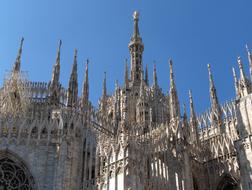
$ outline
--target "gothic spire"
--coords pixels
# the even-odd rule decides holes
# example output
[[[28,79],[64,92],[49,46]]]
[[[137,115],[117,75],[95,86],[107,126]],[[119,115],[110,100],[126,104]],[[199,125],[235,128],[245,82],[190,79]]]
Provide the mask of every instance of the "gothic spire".
[[[104,98],[107,96],[107,92],[106,81],[106,72],[104,72],[103,88],[102,95]]]
[[[53,68],[53,70],[51,82],[51,88],[56,88],[58,86],[60,73],[60,53],[62,42],[60,39],[57,52],[56,62]]]
[[[252,81],[252,55],[250,50],[247,44],[246,43],[246,47],[248,58],[249,64],[250,78]]]
[[[83,108],[87,108],[88,103],[89,99],[89,86],[88,71],[88,67],[89,61],[87,58],[86,63],[85,74],[85,78],[83,83],[82,94],[82,106]]]
[[[53,105],[57,105],[59,102],[59,97],[60,85],[59,81],[60,73],[60,53],[61,45],[62,43],[60,39],[57,53],[56,62],[53,68],[52,78],[50,82],[49,83],[50,99],[50,100]]]
[[[147,86],[149,85],[148,72],[148,67],[146,63],[145,74],[145,82]]]
[[[221,113],[220,106],[218,100],[216,89],[214,83],[212,74],[210,64],[208,64],[209,84],[210,82],[210,97],[212,113],[212,121],[216,121],[219,125],[221,121]]]
[[[191,122],[194,126],[196,123],[196,116],[195,112],[194,107],[193,99],[191,90],[189,90],[189,95],[190,109],[190,124]]]
[[[211,73],[211,68],[210,64],[207,65],[208,67],[209,81],[210,87],[210,91],[211,93],[211,89],[215,88],[213,80],[212,71]]]
[[[124,81],[125,85],[124,83],[126,90],[129,86],[128,73],[128,66],[127,59],[125,59],[125,68]]]
[[[189,94],[190,110],[190,123],[191,129],[190,127],[191,135],[191,139],[192,141],[196,141],[197,144],[198,142],[198,133],[197,124],[197,120],[194,107],[193,99],[191,90],[189,90]]]
[[[157,79],[156,66],[155,62],[154,61],[153,74],[153,84],[156,88],[157,84]]]
[[[240,88],[241,92],[243,96],[247,95],[251,92],[249,92],[250,88],[250,83],[246,77],[245,74],[243,67],[243,65],[242,60],[240,56],[238,56],[237,60],[240,72],[240,82],[239,80],[240,86],[243,88]]]
[[[116,80],[115,83],[115,88],[114,103],[114,111],[113,118],[116,122],[116,127],[118,123],[117,124],[118,120],[118,116],[122,115],[120,113],[120,90],[118,82],[118,80]]]
[[[244,72],[242,60],[240,56],[238,56],[237,60],[240,72],[240,74],[241,80],[245,80],[246,76],[245,78],[245,72]]]
[[[217,106],[218,104],[218,100],[216,92],[216,89],[214,83],[212,74],[211,69],[211,67],[209,63],[208,65],[208,72],[209,76],[210,90],[210,98],[212,106]]]
[[[78,91],[78,84],[77,67],[77,51],[75,48],[74,55],[74,63],[73,61],[72,71],[70,76],[68,88],[67,95],[67,106],[72,107],[72,106],[76,106],[77,105]]]
[[[134,31],[129,44],[128,46],[130,51],[131,57],[131,81],[132,81],[134,85],[139,85],[141,81],[142,62],[142,56],[144,48],[141,37],[140,37],[138,24],[139,18],[139,14],[136,10],[133,15],[134,23]]]
[[[20,45],[17,57],[16,58],[13,69],[13,72],[20,72],[21,62],[21,57],[23,45],[24,38],[22,37],[20,44]]]
[[[238,82],[236,74],[234,67],[232,67],[232,69],[234,81],[235,88],[236,96],[239,97],[239,93]]]
[[[170,90],[174,89],[175,90],[176,90],[174,78],[173,69],[173,63],[172,59],[169,60],[170,70]]]
[[[116,80],[115,83],[115,92],[117,92],[119,88],[118,80]]]
[[[104,72],[104,78],[103,83],[102,96],[100,100],[101,111],[103,115],[107,115],[106,109],[107,105],[107,94],[106,79],[106,72]]]
[[[180,111],[178,98],[176,88],[174,77],[173,70],[173,63],[172,59],[169,60],[170,70],[170,111],[171,119],[175,119],[180,117]]]
[[[182,127],[183,137],[186,141],[187,140],[190,138],[188,138],[189,136],[189,130],[188,123],[187,119],[186,106],[187,105],[183,104],[183,112],[184,110],[183,117]]]
[[[115,103],[118,99],[118,95],[119,87],[118,80],[115,80],[115,91],[114,89],[115,96],[115,101],[116,99]]]

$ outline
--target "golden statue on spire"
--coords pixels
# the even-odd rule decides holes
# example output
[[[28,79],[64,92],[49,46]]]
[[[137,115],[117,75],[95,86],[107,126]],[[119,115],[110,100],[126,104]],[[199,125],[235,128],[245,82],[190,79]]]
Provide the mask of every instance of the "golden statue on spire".
[[[134,11],[133,16],[134,20],[138,20],[139,18],[139,12],[138,11]]]

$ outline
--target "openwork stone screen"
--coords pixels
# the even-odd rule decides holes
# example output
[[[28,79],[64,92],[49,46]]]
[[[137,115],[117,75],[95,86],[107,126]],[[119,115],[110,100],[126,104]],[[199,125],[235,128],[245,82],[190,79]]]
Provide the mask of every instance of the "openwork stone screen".
[[[7,156],[0,156],[0,190],[35,190],[34,186],[34,182],[33,178],[29,173],[23,163],[16,161],[13,160]]]

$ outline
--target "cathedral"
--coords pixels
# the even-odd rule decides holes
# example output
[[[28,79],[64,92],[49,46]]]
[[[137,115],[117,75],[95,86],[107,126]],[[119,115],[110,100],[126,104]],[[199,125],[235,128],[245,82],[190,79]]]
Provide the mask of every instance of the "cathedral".
[[[87,60],[84,76],[84,80],[81,86],[81,93],[78,93],[77,51],[75,49],[72,68],[67,89],[63,87],[59,81],[60,71],[61,40],[58,47],[55,65],[53,66],[52,77],[49,82],[33,82],[28,80],[21,68],[21,59],[23,44],[22,39],[16,60],[9,74],[4,79],[0,92],[0,190],[170,190],[252,190],[252,52],[246,45],[250,77],[245,76],[242,58],[238,56],[237,61],[239,77],[233,67],[234,88],[236,95],[234,99],[222,105],[219,103],[210,64],[208,65],[209,81],[209,88],[211,107],[204,113],[197,115],[194,109],[193,96],[191,91],[187,94],[191,112],[187,115],[185,106],[180,105],[176,88],[173,60],[169,59],[170,73],[170,83],[168,95],[164,93],[158,83],[158,78],[155,64],[153,70],[153,84],[149,83],[148,68],[144,69],[142,58],[145,47],[139,31],[139,13],[135,11],[133,15],[133,32],[128,45],[130,56],[130,64],[125,59],[124,83],[121,87],[117,82],[113,94],[108,94],[106,86],[106,72],[103,81],[102,95],[96,108],[89,100],[89,76],[88,67],[89,61]]]

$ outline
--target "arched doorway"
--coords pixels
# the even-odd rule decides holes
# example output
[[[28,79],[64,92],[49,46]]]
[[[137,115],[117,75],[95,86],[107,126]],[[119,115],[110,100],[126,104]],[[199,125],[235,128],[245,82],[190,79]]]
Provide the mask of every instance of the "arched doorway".
[[[35,184],[34,179],[23,162],[11,153],[4,151],[5,152],[0,152],[0,190],[35,190]]]
[[[225,174],[227,175],[224,175],[221,179],[217,188],[217,190],[239,190],[238,184],[237,183],[235,179],[229,175]]]

